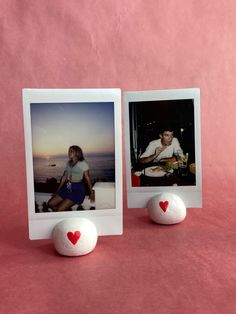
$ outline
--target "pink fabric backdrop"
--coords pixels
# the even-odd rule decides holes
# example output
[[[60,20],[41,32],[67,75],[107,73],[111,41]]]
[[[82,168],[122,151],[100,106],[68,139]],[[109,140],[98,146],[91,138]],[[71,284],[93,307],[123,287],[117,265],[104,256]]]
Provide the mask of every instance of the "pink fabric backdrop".
[[[236,67],[236,4],[234,0],[223,2],[219,0],[168,0],[97,0],[38,0],[0,0],[0,60],[1,64],[0,91],[0,133],[1,155],[0,170],[1,216],[1,301],[2,313],[139,313],[232,313],[236,311],[233,295],[235,291],[235,242],[236,144],[235,139],[236,91],[235,87]],[[21,89],[25,87],[38,88],[93,88],[119,87],[125,90],[137,90],[199,87],[201,91],[201,111],[203,186],[203,209],[191,209],[185,223],[177,227],[165,229],[146,223],[144,210],[127,210],[124,192],[125,232],[123,237],[101,238],[95,253],[81,259],[60,258],[51,252],[51,243],[42,241],[32,242],[28,241],[24,142]],[[154,247],[150,241],[153,235],[160,247]],[[163,265],[163,269],[155,268],[158,262]],[[197,251],[191,251],[193,244]]]

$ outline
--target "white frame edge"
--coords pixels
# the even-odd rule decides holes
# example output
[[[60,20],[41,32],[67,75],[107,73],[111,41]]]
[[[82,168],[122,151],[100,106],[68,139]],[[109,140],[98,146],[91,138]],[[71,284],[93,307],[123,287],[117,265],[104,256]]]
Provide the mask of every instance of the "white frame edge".
[[[52,231],[55,225],[62,220],[69,218],[76,218],[83,217],[92,221],[96,226],[98,235],[119,235],[123,233],[123,204],[122,181],[122,139],[121,104],[121,90],[117,88],[111,89],[32,89],[26,88],[22,90],[23,96],[24,129],[25,143],[26,164],[27,186],[27,199],[28,209],[29,231],[29,237],[31,240],[40,239],[48,239],[52,237]],[[78,211],[69,212],[35,213],[34,202],[34,188],[33,169],[32,146],[31,126],[30,115],[30,103],[43,103],[45,102],[103,102],[114,102],[114,125],[115,147],[115,209],[106,209]]]
[[[202,208],[202,178],[201,155],[201,140],[200,117],[200,88],[188,88],[186,89],[153,90],[147,91],[140,91],[124,92],[123,100],[124,102],[125,150],[126,163],[127,197],[128,208],[142,208],[146,207],[148,200],[152,197],[163,192],[170,192],[175,194],[182,198],[186,207],[190,208],[191,207]],[[173,186],[151,187],[132,187],[131,182],[130,169],[131,171],[130,163],[131,165],[130,152],[130,135],[129,112],[129,102],[142,101],[177,100],[180,99],[194,99],[194,120],[195,142],[196,172],[196,186]]]

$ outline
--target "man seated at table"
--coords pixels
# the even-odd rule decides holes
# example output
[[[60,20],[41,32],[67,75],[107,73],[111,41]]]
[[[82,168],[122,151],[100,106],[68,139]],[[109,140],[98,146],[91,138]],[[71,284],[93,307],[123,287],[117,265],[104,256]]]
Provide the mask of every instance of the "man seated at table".
[[[175,156],[179,155],[183,155],[183,151],[180,146],[178,139],[173,136],[173,130],[169,127],[165,127],[159,135],[160,138],[156,140],[150,142],[145,151],[139,158],[139,162],[141,163],[160,162],[171,162],[176,161],[176,160]]]

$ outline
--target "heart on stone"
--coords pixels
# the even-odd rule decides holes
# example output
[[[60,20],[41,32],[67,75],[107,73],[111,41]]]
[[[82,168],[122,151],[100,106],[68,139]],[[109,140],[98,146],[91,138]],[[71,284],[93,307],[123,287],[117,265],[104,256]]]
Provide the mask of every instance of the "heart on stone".
[[[165,213],[168,207],[169,203],[168,201],[167,201],[160,201],[159,204],[160,207]]]
[[[78,231],[73,232],[75,233],[71,232],[68,232],[67,235],[68,239],[70,240],[73,245],[75,245],[79,239],[81,235],[82,234]]]

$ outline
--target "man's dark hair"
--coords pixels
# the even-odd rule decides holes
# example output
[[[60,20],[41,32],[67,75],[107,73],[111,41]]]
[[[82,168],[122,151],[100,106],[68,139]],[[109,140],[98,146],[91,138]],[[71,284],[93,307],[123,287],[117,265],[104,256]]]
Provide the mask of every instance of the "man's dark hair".
[[[174,132],[174,130],[172,126],[170,125],[165,125],[161,126],[159,130],[159,134],[163,134],[165,131]]]

